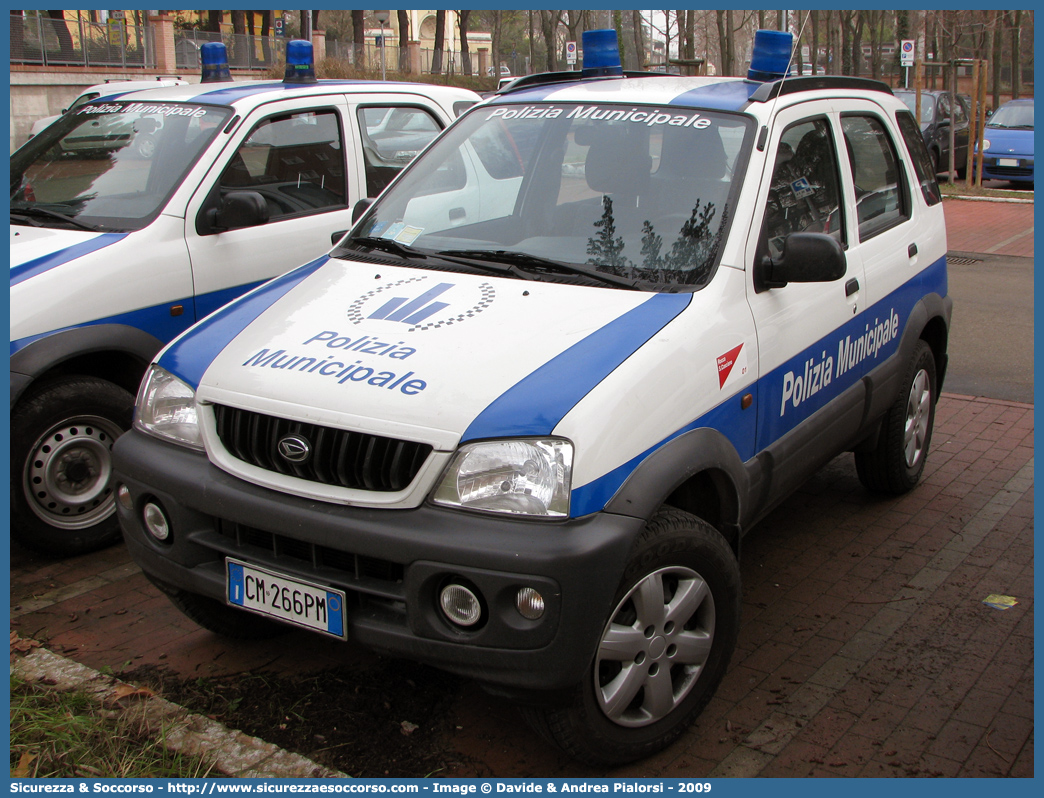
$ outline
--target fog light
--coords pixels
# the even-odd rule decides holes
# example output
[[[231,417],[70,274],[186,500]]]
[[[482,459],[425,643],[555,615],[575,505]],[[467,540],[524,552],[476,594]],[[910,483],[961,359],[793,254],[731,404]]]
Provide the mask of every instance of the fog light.
[[[167,518],[161,507],[157,504],[149,501],[145,506],[143,512],[143,519],[146,528],[153,537],[159,541],[163,541],[167,540],[170,534],[170,526]]]
[[[124,484],[119,484],[116,492],[118,501],[126,510],[133,510],[133,500],[129,488]]]
[[[458,584],[451,584],[443,588],[440,594],[440,602],[443,612],[450,621],[459,626],[470,627],[477,623],[481,616],[481,605],[477,597],[470,589]]]
[[[516,598],[516,608],[523,617],[529,620],[536,620],[542,617],[545,607],[543,597],[534,589],[530,587],[524,587],[519,589]]]

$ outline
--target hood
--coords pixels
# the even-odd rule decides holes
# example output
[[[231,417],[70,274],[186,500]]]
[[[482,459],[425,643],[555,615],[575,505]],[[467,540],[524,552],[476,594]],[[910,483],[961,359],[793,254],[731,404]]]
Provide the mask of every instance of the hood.
[[[122,233],[99,233],[23,225],[10,225],[11,286],[63,265],[92,252],[115,243],[126,236]]]
[[[985,151],[998,157],[1032,155],[1034,150],[1034,130],[1013,129],[997,127],[992,127],[987,124],[985,131],[985,137],[990,143],[990,147]]]
[[[197,388],[197,399],[320,424],[427,442],[447,451],[463,440],[520,435],[547,435],[574,405],[688,304],[690,294],[655,294],[321,259],[266,286],[201,323],[162,354],[160,364]]]

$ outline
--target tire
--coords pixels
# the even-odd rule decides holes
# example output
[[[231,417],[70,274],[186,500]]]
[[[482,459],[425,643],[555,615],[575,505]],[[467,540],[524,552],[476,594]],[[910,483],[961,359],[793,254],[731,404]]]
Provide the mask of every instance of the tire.
[[[242,640],[262,640],[276,637],[289,631],[289,627],[244,610],[235,609],[215,599],[180,589],[146,573],[146,577],[186,616],[200,626],[226,638]]]
[[[25,546],[55,556],[62,557],[85,553],[113,544],[120,539],[112,482],[111,448],[120,434],[130,428],[135,397],[111,382],[91,377],[72,377],[49,383],[22,399],[12,412],[11,459],[11,535]]]
[[[146,133],[137,135],[134,140],[135,151],[140,158],[145,159],[151,159],[155,154],[157,143],[155,135],[150,133]]]
[[[902,386],[892,406],[885,415],[877,445],[872,451],[855,453],[855,461],[859,479],[866,488],[874,492],[895,495],[906,493],[917,484],[923,472],[931,441],[937,397],[935,361],[931,349],[924,341],[919,340],[907,368]]]
[[[594,766],[619,765],[657,753],[679,737],[705,707],[723,677],[737,639],[741,596],[739,567],[734,554],[722,536],[708,524],[690,514],[671,508],[663,508],[650,520],[636,542],[585,679],[566,707],[523,707],[523,714],[537,732],[574,758]]]

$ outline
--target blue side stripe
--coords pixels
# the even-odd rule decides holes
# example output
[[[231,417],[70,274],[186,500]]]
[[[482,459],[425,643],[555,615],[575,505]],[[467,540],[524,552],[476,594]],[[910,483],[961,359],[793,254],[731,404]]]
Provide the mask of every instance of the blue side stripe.
[[[16,266],[11,266],[10,285],[13,286],[56,267],[116,243],[126,237],[128,233],[103,233],[94,238],[59,250]]]
[[[165,351],[158,364],[185,382],[194,389],[198,387],[204,373],[220,352],[241,332],[274,303],[328,261],[329,257],[325,255],[265,284],[236,302],[218,311],[194,327]]]
[[[633,471],[652,453],[682,434],[698,428],[713,428],[724,434],[745,460],[744,453],[752,450],[754,415],[749,411],[743,411],[738,396],[734,395],[701,417],[675,432],[629,461],[589,483],[572,491],[570,499],[570,517],[580,517],[601,510],[609,502]],[[747,388],[743,391],[748,394],[751,389]]]
[[[738,111],[746,105],[751,95],[759,88],[761,84],[742,80],[732,80],[699,87],[683,93],[672,99],[668,105],[676,105],[717,110],[732,111]]]
[[[171,305],[180,303],[191,308],[192,298],[172,300],[152,306],[93,320],[83,323],[55,329],[40,334],[29,336],[10,342],[10,356],[39,340],[67,331],[101,325],[112,324],[136,328],[150,334],[162,343],[170,341],[193,323],[194,319],[188,314],[172,318],[170,311]]]
[[[263,283],[259,282],[237,286],[192,297],[170,300],[159,304],[48,331],[40,334],[29,336],[10,342],[10,356],[39,340],[66,331],[108,324],[122,325],[139,329],[152,335],[164,345],[191,326],[197,318],[201,318]],[[195,302],[195,313],[175,317],[171,316],[170,309],[173,304],[181,304],[188,308],[192,307]]]
[[[749,460],[757,454],[759,446],[754,440],[752,421],[757,417],[750,410],[740,411],[738,395],[734,394],[706,413],[663,439],[629,461],[571,492],[570,516],[577,517],[600,511],[630,476],[648,456],[678,436],[698,428],[716,429],[728,438],[743,461]],[[856,323],[866,325],[865,319],[894,305],[901,308],[905,325],[912,308],[920,298],[932,292],[946,297],[948,288],[945,255],[887,296],[864,311]],[[780,376],[788,365],[784,365],[760,377],[755,384],[744,388],[741,393],[753,393],[760,397],[768,394],[768,404],[778,407]],[[845,328],[839,328],[805,349],[789,362],[798,363],[810,352],[816,353],[823,348],[825,342],[841,337]],[[759,445],[764,448],[794,428],[798,422],[774,430]],[[902,336],[901,329],[899,335],[883,350],[885,357],[894,355]],[[821,403],[812,406],[802,419],[821,407]],[[759,397],[759,404],[765,404],[765,399]]]
[[[575,344],[521,380],[482,411],[463,434],[461,442],[486,438],[549,435],[573,406],[668,323],[684,310],[691,300],[691,293],[655,294],[643,303]]]

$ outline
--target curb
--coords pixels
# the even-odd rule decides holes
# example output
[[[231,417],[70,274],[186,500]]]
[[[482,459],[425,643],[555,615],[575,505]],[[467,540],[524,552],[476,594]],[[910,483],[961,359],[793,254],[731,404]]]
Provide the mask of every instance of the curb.
[[[134,713],[137,722],[154,735],[162,734],[166,748],[183,754],[197,756],[213,766],[223,776],[251,778],[347,778],[347,774],[326,768],[308,759],[189,711],[180,706],[40,647],[25,655],[13,654],[10,672],[32,683],[41,683],[61,689],[83,691],[100,705],[125,707],[119,700],[136,697]]]
[[[958,200],[973,201],[994,202],[1014,204],[1033,204],[1035,200],[1031,199],[1010,198],[996,197],[972,196],[953,194],[943,194],[943,200]]]

